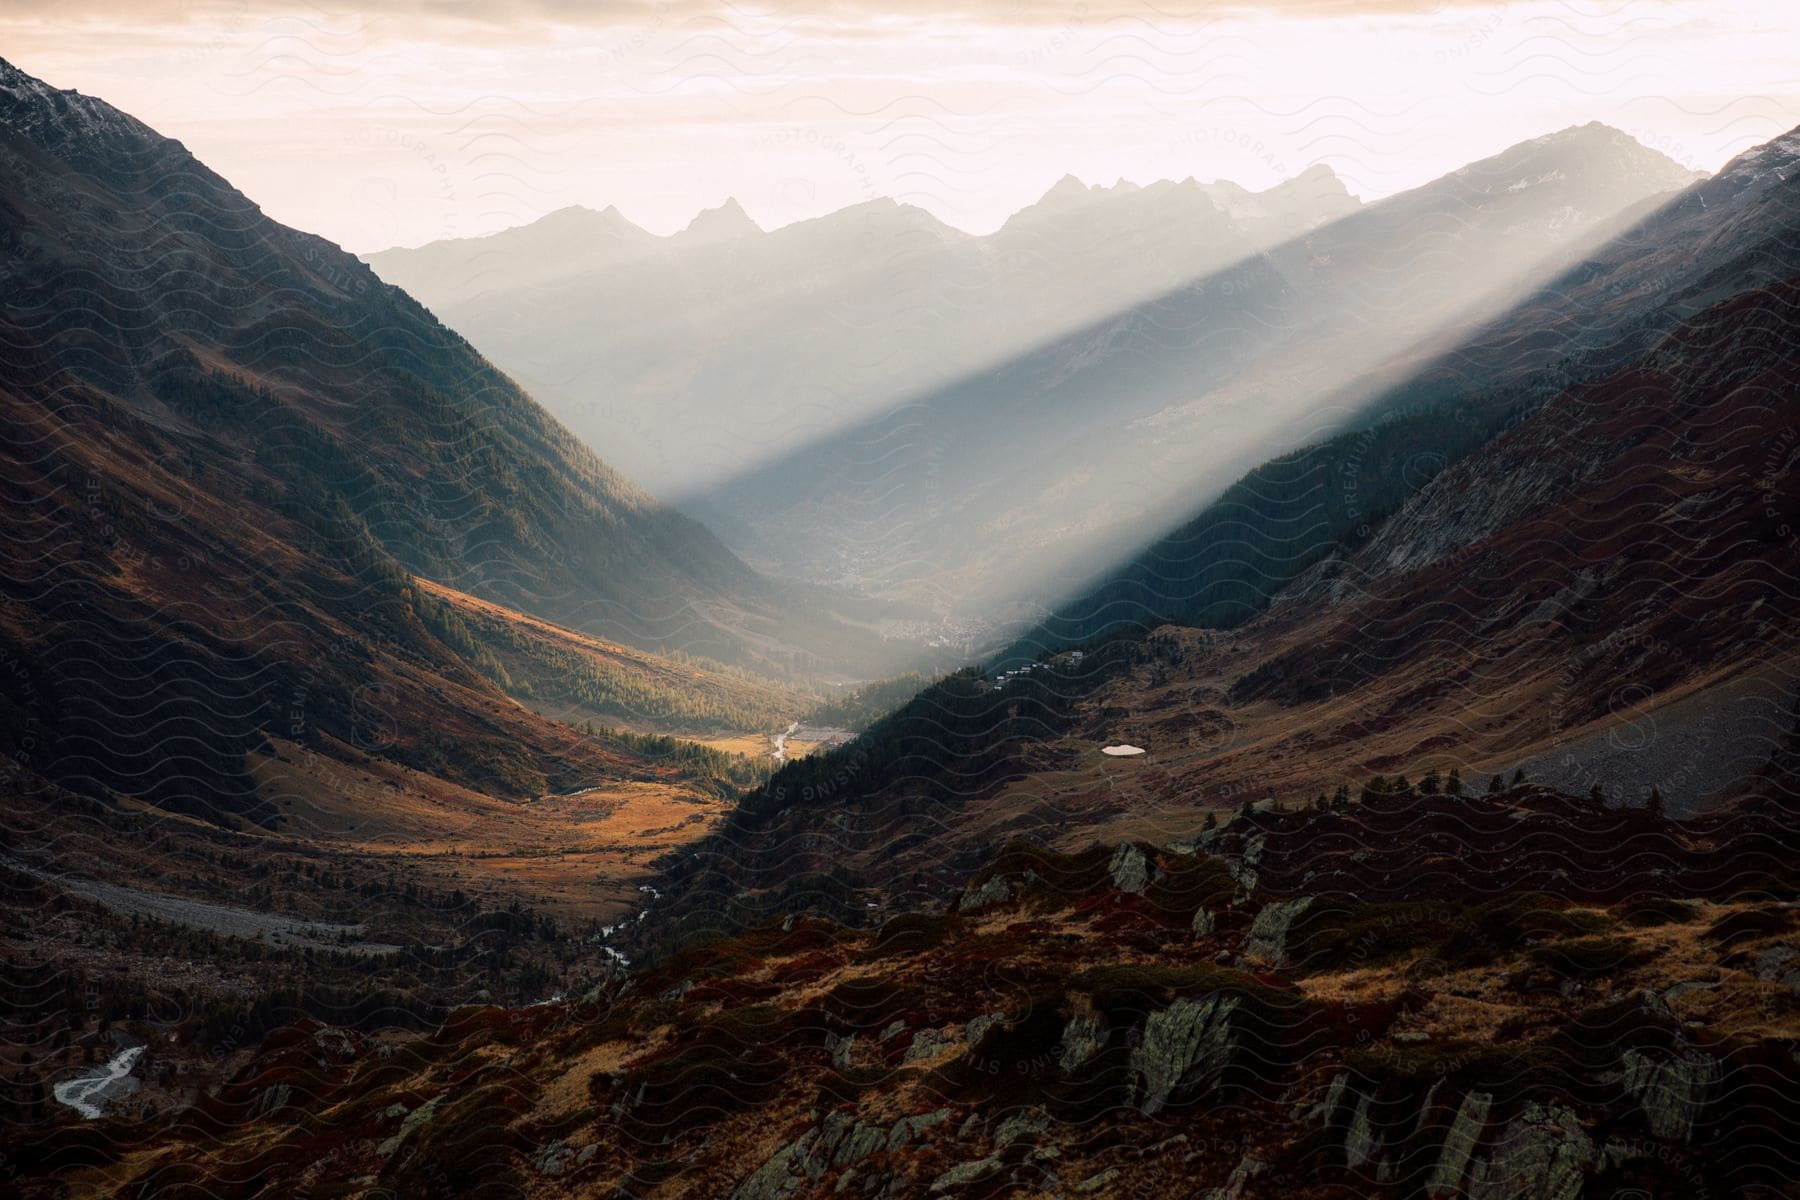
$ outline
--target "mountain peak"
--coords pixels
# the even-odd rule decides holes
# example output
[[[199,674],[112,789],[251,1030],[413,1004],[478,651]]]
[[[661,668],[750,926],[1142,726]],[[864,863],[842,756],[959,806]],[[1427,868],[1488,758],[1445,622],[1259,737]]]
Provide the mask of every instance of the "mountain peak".
[[[103,101],[72,90],[57,89],[0,58],[0,123],[31,139],[45,149],[62,154],[100,149],[103,143],[129,139],[153,139],[159,143],[165,140],[131,117]]]
[[[730,197],[718,206],[701,210],[678,236],[686,241],[718,242],[764,232],[745,211],[735,197]]]
[[[1444,177],[1445,181],[1487,192],[1500,188],[1513,192],[1550,187],[1568,193],[1568,202],[1585,211],[1597,195],[1608,194],[1621,188],[1654,194],[1679,189],[1705,177],[1615,127],[1594,121],[1562,129],[1521,142],[1485,159],[1473,162]]]
[[[580,205],[571,205],[552,211],[526,226],[493,235],[503,237],[526,230],[557,238],[569,237],[635,241],[647,241],[653,236],[632,222],[612,204],[599,211]]]
[[[1040,205],[1059,205],[1088,199],[1094,190],[1071,173],[1065,175],[1049,188],[1038,201]]]

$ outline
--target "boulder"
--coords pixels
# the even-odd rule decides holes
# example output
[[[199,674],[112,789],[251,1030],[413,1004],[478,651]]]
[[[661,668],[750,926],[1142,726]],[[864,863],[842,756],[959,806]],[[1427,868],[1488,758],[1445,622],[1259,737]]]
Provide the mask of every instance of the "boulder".
[[[946,1032],[935,1028],[928,1028],[916,1032],[903,1057],[903,1064],[909,1064],[937,1057],[954,1044],[954,1038]]]
[[[1204,1194],[1206,1200],[1243,1200],[1245,1190],[1252,1179],[1264,1172],[1265,1164],[1254,1157],[1248,1155],[1241,1160],[1221,1187],[1213,1189]]]
[[[1070,1072],[1104,1048],[1110,1030],[1104,1018],[1096,1014],[1078,1014],[1066,1024],[1060,1045],[1059,1063],[1063,1071]]]
[[[1623,1086],[1638,1102],[1645,1113],[1652,1132],[1658,1137],[1683,1142],[1691,1141],[1701,1111],[1721,1081],[1722,1072],[1719,1062],[1708,1055],[1695,1050],[1679,1051],[1669,1056],[1656,1056],[1633,1049],[1623,1054]]]
[[[1077,1194],[1093,1194],[1117,1181],[1123,1176],[1119,1168],[1111,1167],[1103,1170],[1073,1185],[1071,1190]]]
[[[759,1168],[739,1184],[732,1194],[732,1200],[784,1200],[799,1188],[805,1180],[796,1170],[797,1165],[805,1160],[818,1136],[817,1131],[809,1130],[793,1141],[782,1146]]]
[[[990,877],[977,887],[970,888],[964,892],[958,904],[958,911],[968,911],[987,906],[1006,902],[1011,896],[1010,886],[1003,877],[996,875]]]
[[[1467,1200],[1575,1200],[1582,1195],[1587,1171],[1597,1162],[1596,1148],[1573,1111],[1558,1106],[1533,1103],[1503,1129],[1486,1158],[1473,1164],[1466,1187]]]
[[[1791,991],[1800,991],[1800,949],[1790,945],[1781,944],[1768,947],[1758,953],[1755,963],[1755,970],[1759,980],[1777,982]]]
[[[933,1193],[942,1193],[988,1179],[999,1173],[1003,1166],[1000,1158],[992,1156],[956,1166],[938,1176],[929,1187]]]
[[[1381,1139],[1370,1118],[1371,1096],[1360,1094],[1350,1120],[1345,1139],[1346,1165],[1353,1169],[1358,1168],[1374,1158],[1381,1148]]]
[[[970,1048],[977,1046],[989,1030],[1004,1019],[1004,1015],[1000,1013],[991,1013],[972,1018],[965,1026],[964,1036]]]
[[[1168,1008],[1151,1015],[1146,1023],[1141,1041],[1131,1054],[1130,1068],[1141,1076],[1143,1087],[1140,1109],[1147,1116],[1161,1111],[1177,1087],[1194,1084],[1206,1089],[1217,1085],[1236,1045],[1229,1019],[1240,1003],[1237,997],[1216,994],[1203,1000],[1179,999]]]
[[[1492,1102],[1491,1093],[1469,1092],[1464,1098],[1452,1122],[1427,1181],[1426,1196],[1459,1194],[1470,1162],[1481,1141]]]
[[[1293,922],[1312,905],[1314,897],[1307,896],[1287,901],[1273,902],[1264,906],[1255,919],[1244,943],[1242,952],[1246,957],[1260,959],[1277,966],[1285,962],[1287,950],[1287,936]]]
[[[257,1095],[248,1112],[249,1119],[255,1120],[272,1115],[288,1105],[292,1096],[292,1086],[281,1082],[262,1089]]]
[[[1148,883],[1149,878],[1147,861],[1141,849],[1133,843],[1123,843],[1117,847],[1109,864],[1109,872],[1113,885],[1121,891],[1142,895]]]
[[[1014,1114],[1004,1119],[994,1133],[993,1143],[996,1149],[1001,1149],[1020,1139],[1041,1133],[1049,1127],[1050,1117],[1040,1109],[1029,1109],[1023,1112]]]
[[[383,1156],[391,1155],[402,1146],[415,1130],[428,1121],[438,1108],[443,1096],[439,1095],[424,1103],[405,1117],[398,1131],[379,1145],[378,1153]]]

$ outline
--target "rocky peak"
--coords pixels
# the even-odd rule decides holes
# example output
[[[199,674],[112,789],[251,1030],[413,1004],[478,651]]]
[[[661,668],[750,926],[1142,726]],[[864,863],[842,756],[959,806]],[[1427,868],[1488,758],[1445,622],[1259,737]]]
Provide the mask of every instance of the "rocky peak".
[[[700,211],[678,236],[686,243],[717,243],[764,232],[749,216],[735,198],[728,198],[723,204]]]
[[[4,59],[0,59],[0,126],[7,127],[61,157],[96,151],[120,142],[163,141],[143,124],[103,101],[72,90],[57,89],[23,71]]]

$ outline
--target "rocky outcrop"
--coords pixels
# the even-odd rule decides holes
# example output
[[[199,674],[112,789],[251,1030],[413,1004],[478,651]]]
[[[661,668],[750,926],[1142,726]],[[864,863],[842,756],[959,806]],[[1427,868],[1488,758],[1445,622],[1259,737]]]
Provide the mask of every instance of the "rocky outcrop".
[[[1261,1160],[1248,1155],[1240,1161],[1222,1186],[1204,1193],[1204,1200],[1243,1200],[1247,1188],[1251,1180],[1263,1173],[1265,1165]]]
[[[1141,849],[1133,843],[1123,843],[1117,847],[1109,864],[1109,872],[1113,885],[1121,891],[1137,894],[1143,893],[1149,881],[1149,871],[1147,861]]]
[[[793,1141],[782,1146],[759,1168],[739,1184],[732,1194],[732,1200],[784,1200],[799,1188],[806,1178],[795,1169],[797,1165],[806,1159],[818,1137],[817,1131],[809,1130]]]
[[[292,1087],[284,1082],[263,1089],[259,1092],[248,1113],[249,1119],[256,1120],[273,1114],[288,1106],[292,1095]]]
[[[1014,1142],[1044,1132],[1050,1125],[1049,1115],[1037,1108],[1008,1116],[995,1130],[993,1141],[996,1150],[1003,1149]]]
[[[1216,930],[1216,919],[1210,911],[1203,907],[1195,912],[1191,925],[1191,930],[1195,937],[1205,937],[1210,935]]]
[[[560,1177],[573,1168],[588,1165],[597,1155],[599,1147],[592,1144],[578,1149],[570,1146],[563,1140],[557,1138],[533,1155],[533,1165],[540,1175],[551,1178]]]
[[[1255,919],[1243,945],[1242,952],[1246,958],[1260,959],[1278,967],[1285,962],[1287,951],[1287,937],[1293,922],[1312,905],[1314,897],[1307,896],[1292,900],[1273,902],[1264,906]]]
[[[1341,1103],[1347,1089],[1349,1078],[1348,1072],[1339,1072],[1333,1078],[1328,1086],[1325,1098],[1313,1112],[1324,1124],[1330,1124]]]
[[[967,1022],[964,1033],[965,1039],[970,1047],[976,1047],[989,1030],[1004,1020],[1004,1013],[992,1013],[978,1016]]]
[[[429,1121],[438,1108],[443,1098],[441,1094],[424,1103],[407,1115],[396,1133],[382,1142],[378,1148],[378,1153],[383,1156],[391,1155],[402,1146],[411,1135],[422,1125]]]
[[[1638,1102],[1644,1111],[1653,1134],[1666,1139],[1689,1142],[1704,1106],[1721,1081],[1721,1068],[1717,1060],[1697,1050],[1679,1051],[1671,1056],[1659,1058],[1636,1050],[1627,1050],[1623,1056],[1623,1086]]]
[[[1764,981],[1777,982],[1789,990],[1800,992],[1800,949],[1790,945],[1780,944],[1768,947],[1758,953],[1755,962],[1755,971],[1758,978]]]
[[[1103,1170],[1074,1184],[1071,1190],[1078,1195],[1090,1195],[1098,1192],[1116,1182],[1123,1176],[1119,1168],[1113,1167]]]
[[[1576,1200],[1582,1193],[1587,1172],[1597,1161],[1596,1148],[1573,1111],[1558,1106],[1531,1104],[1499,1134],[1489,1155],[1472,1167],[1466,1189],[1467,1200]]]
[[[1142,1097],[1138,1105],[1146,1116],[1162,1110],[1177,1087],[1198,1084],[1203,1090],[1217,1085],[1236,1045],[1229,1019],[1240,1003],[1237,997],[1216,994],[1203,1000],[1182,999],[1148,1018],[1140,1044],[1133,1050],[1129,1065],[1142,1078]]]
[[[916,1032],[903,1057],[903,1064],[909,1064],[934,1058],[941,1054],[955,1044],[955,1039],[947,1032],[932,1027]]]
[[[779,1149],[732,1193],[732,1200],[785,1200],[809,1182],[818,1182],[829,1170],[850,1168],[877,1153],[903,1151],[916,1137],[949,1119],[949,1109],[943,1109],[901,1118],[889,1126],[869,1124],[841,1110],[828,1114],[817,1128],[809,1130]]]
[[[995,1156],[988,1157],[959,1165],[938,1176],[929,1187],[933,1194],[943,1193],[991,1178],[999,1173],[1003,1167],[1001,1159]]]
[[[1077,1014],[1065,1026],[1059,1049],[1059,1064],[1064,1072],[1071,1071],[1100,1051],[1105,1045],[1110,1029],[1103,1017],[1097,1014]]]
[[[994,874],[978,886],[965,891],[958,904],[958,911],[969,911],[988,906],[1003,903],[1011,898],[1010,886],[1003,877]]]
[[[1353,1169],[1359,1168],[1374,1158],[1381,1148],[1381,1140],[1370,1119],[1371,1097],[1367,1095],[1359,1095],[1346,1132],[1345,1142],[1346,1164]]]
[[[1452,1122],[1427,1181],[1426,1196],[1454,1195],[1459,1193],[1470,1162],[1480,1144],[1492,1102],[1492,1094],[1472,1091],[1465,1096]]]

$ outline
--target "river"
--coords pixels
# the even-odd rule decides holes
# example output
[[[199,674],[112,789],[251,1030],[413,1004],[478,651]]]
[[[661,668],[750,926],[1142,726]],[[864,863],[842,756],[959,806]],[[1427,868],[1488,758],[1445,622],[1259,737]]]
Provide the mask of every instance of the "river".
[[[119,1052],[105,1064],[75,1078],[56,1083],[52,1089],[56,1101],[75,1109],[88,1119],[95,1119],[105,1115],[101,1103],[110,1089],[129,1076],[144,1052],[144,1046],[133,1046]]]
[[[800,729],[800,721],[794,721],[785,731],[772,737],[773,744],[772,759],[777,765],[786,762],[786,743],[787,739]]]

